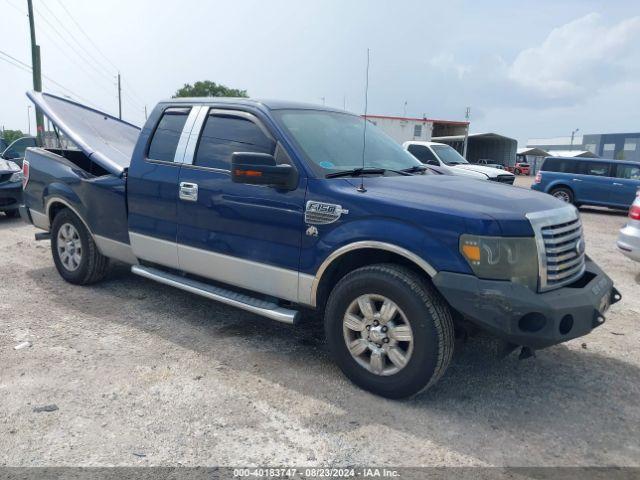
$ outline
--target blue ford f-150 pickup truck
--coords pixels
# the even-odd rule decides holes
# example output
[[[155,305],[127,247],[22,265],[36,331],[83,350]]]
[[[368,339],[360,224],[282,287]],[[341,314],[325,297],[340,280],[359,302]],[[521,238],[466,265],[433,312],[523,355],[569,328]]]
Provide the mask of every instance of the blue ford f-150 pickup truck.
[[[587,334],[603,322],[606,309],[621,298],[609,277],[587,256],[578,210],[550,196],[515,187],[452,176],[428,175],[421,163],[360,116],[323,107],[246,99],[175,99],[158,104],[141,130],[106,114],[51,95],[31,92],[29,96],[77,150],[29,148],[23,167],[24,199],[21,216],[49,233],[53,258],[61,277],[74,284],[88,284],[103,279],[110,259],[130,263],[133,273],[279,321],[296,323],[301,309],[311,307],[323,312],[327,343],[338,366],[357,385],[386,397],[406,397],[429,387],[443,374],[452,356],[455,334],[471,324],[529,352]]]

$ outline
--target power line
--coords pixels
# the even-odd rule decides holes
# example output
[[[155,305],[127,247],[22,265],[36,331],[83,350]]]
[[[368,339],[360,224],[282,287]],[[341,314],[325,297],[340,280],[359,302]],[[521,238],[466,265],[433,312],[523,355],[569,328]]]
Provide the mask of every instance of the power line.
[[[97,73],[98,77],[95,77],[105,80],[110,84],[113,84],[113,79],[106,75],[106,79],[104,73],[97,69],[93,63],[85,58],[84,54],[80,51],[64,36],[60,32],[57,28],[46,16],[42,14],[40,10],[36,6],[36,10],[40,15],[41,19],[55,32],[58,37],[74,51],[78,56],[82,60]]]
[[[31,73],[32,69],[30,65],[0,50],[0,54],[8,58],[0,57],[0,59],[12,65],[21,69],[26,72]],[[63,90],[92,107],[97,108],[92,102],[76,93],[63,85],[52,78],[46,75],[41,75],[49,82],[55,85],[59,88]]]
[[[109,75],[97,69],[95,65],[90,61],[62,35],[56,26],[44,15],[36,7],[36,11],[40,14],[41,18],[48,26],[77,56],[68,55],[67,52],[46,29],[41,27],[40,31],[44,34],[68,61],[75,64],[81,71],[91,78],[104,81],[112,88],[115,84]],[[58,0],[59,3],[73,22],[88,40],[106,61],[117,69],[114,63],[108,59],[86,32],[70,13],[66,7]],[[123,89],[122,92],[135,107],[134,110],[142,112],[146,109],[146,105],[142,100],[136,99],[133,95],[137,96],[128,82],[123,81],[127,86],[128,91]],[[58,17],[43,2],[42,4],[51,15],[60,25],[64,31],[68,35],[78,44],[89,57],[89,58],[97,63],[96,59],[64,25]],[[90,102],[46,75],[41,75],[51,83],[56,85],[86,103],[93,106],[92,102]],[[28,13],[9,0],[5,0],[9,5],[20,14],[28,17]],[[23,64],[21,67],[4,59],[8,63],[21,69],[28,68],[31,72],[31,66],[12,57],[5,53],[15,61]],[[83,64],[78,60],[81,60],[86,63],[96,72],[97,76],[84,68]],[[102,84],[96,85],[112,96],[113,91]],[[103,69],[105,64],[99,64]]]
[[[40,32],[44,34],[60,52],[68,61],[74,64],[84,73],[90,78],[93,79],[105,80],[103,76],[96,77],[87,70],[84,67],[76,58],[86,60],[80,55],[77,57],[69,56],[66,51],[45,28],[41,27]],[[50,25],[50,26],[59,37],[73,49],[73,47],[47,19],[41,15],[43,20]],[[108,88],[102,84],[98,83],[94,84],[110,95],[113,95],[113,90]],[[25,13],[8,0],[6,0],[11,6],[19,12],[25,14]],[[113,86],[113,81],[106,80],[112,88]],[[49,81],[53,83],[50,78],[49,76]],[[74,51],[78,52],[74,48]],[[47,77],[44,74],[43,77]]]
[[[31,69],[30,67],[26,67],[20,64],[16,63],[15,63],[9,59],[1,57],[0,56],[0,60],[2,60],[9,64],[18,68],[28,73],[31,73]],[[1,55],[4,52],[0,52]]]
[[[86,32],[79,22],[77,22],[73,16],[60,0],[57,0],[58,3],[63,9],[69,17],[78,28],[78,29],[87,39],[93,46],[100,55],[113,67],[115,71],[118,71],[119,69],[102,51]]]
[[[22,14],[26,16],[27,14],[27,12],[23,10],[19,7],[13,3],[9,0],[5,0],[10,6]]]
[[[61,0],[57,0],[57,2],[82,34],[108,64],[112,66],[115,71],[121,71],[110,58],[106,56],[102,50],[81,25],[62,2]],[[126,85],[128,89],[131,93],[130,98],[134,103],[138,102],[139,106],[144,107],[145,105],[141,98],[126,80],[122,78],[122,83]]]
[[[86,48],[75,36],[71,30],[67,29],[64,24],[46,4],[47,3],[42,2],[41,4],[50,14],[53,18],[62,28],[69,37],[89,56],[90,60],[94,60],[95,64],[105,69],[103,73],[109,77],[112,77],[114,72],[110,71],[110,69],[104,67],[104,65],[98,63],[96,59]],[[95,71],[99,71],[96,67]]]

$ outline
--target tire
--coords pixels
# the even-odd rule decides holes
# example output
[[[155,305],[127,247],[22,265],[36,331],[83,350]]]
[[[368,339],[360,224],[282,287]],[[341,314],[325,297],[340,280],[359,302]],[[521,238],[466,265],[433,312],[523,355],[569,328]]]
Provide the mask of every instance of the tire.
[[[517,168],[514,170],[514,174],[517,175],[521,175],[521,170]]]
[[[381,396],[389,398],[403,398],[417,394],[435,384],[445,371],[451,359],[454,345],[454,325],[449,307],[434,287],[418,274],[407,268],[393,264],[379,264],[361,268],[351,272],[341,279],[330,294],[325,311],[325,335],[334,360],[348,378],[359,387]],[[368,299],[379,316],[363,314],[358,301],[363,299],[365,305]],[[385,320],[383,305],[387,300],[397,307],[396,313]],[[381,347],[394,354],[382,354],[382,361],[372,362],[374,347],[379,352]],[[409,325],[410,342],[396,339],[408,337],[405,323]],[[346,342],[355,347],[356,354],[363,349],[359,356],[352,354]],[[364,325],[353,322],[354,318],[359,319]],[[371,318],[378,318],[380,323],[371,322]],[[398,361],[398,350],[402,354],[400,359],[406,361]],[[353,330],[354,323],[359,330]]]
[[[567,203],[574,204],[574,199],[573,192],[569,189],[564,187],[560,187],[552,190],[550,192],[551,195]]]
[[[9,218],[17,218],[21,215],[20,214],[19,210],[15,209],[14,210],[10,210],[4,211],[5,215]]]
[[[109,259],[100,253],[92,237],[82,221],[74,213],[67,209],[63,209],[54,218],[51,230],[51,244],[52,254],[56,268],[63,279],[70,283],[78,285],[88,285],[102,280],[106,274],[109,264]]]

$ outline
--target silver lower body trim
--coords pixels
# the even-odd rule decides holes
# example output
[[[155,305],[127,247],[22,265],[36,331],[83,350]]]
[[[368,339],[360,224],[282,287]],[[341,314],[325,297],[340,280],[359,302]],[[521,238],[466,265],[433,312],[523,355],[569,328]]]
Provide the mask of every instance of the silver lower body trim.
[[[313,305],[312,286],[315,277],[284,268],[180,244],[136,233],[130,231],[129,235],[133,253],[138,258],[164,266],[172,268],[213,280],[278,298],[306,305]]]
[[[138,264],[138,260],[134,254],[130,245],[101,236],[95,234],[93,237],[98,249],[103,255],[123,262],[132,265]]]
[[[136,233],[129,232],[130,242],[133,254],[140,259],[175,269],[179,269],[176,243]]]
[[[194,280],[165,272],[153,268],[138,266],[133,266],[131,270],[135,274],[158,282],[167,285],[217,301],[274,320],[285,323],[292,324],[297,322],[299,315],[298,311],[293,310],[281,307],[275,303],[254,298],[247,295],[235,292]]]
[[[37,211],[33,209],[28,209],[34,226],[37,228],[49,231],[50,227],[49,217],[47,215]]]
[[[298,302],[298,271],[285,269],[266,264],[178,244],[178,262],[180,270],[239,287],[295,302]]]

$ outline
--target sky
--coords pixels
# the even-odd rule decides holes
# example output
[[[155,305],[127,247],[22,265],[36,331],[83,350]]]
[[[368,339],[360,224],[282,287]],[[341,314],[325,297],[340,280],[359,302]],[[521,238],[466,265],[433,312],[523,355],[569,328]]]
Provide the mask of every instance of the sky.
[[[366,51],[370,49],[368,113],[462,120],[467,106],[471,108],[471,133],[494,132],[516,138],[523,147],[528,138],[567,136],[578,127],[581,133],[640,132],[640,0],[437,1],[413,0],[209,0],[109,0],[104,2],[73,0],[34,0],[37,42],[41,47],[44,91],[69,96],[116,115],[118,110],[116,76],[119,70],[123,79],[123,119],[142,125],[145,105],[151,110],[157,101],[171,96],[184,84],[206,79],[235,88],[246,89],[251,97],[302,101],[333,106],[361,114],[364,110]],[[6,62],[7,54],[30,66],[30,47],[26,0],[0,0],[0,128],[28,130],[28,112],[34,132],[33,110],[24,94],[32,85],[31,73]]]

